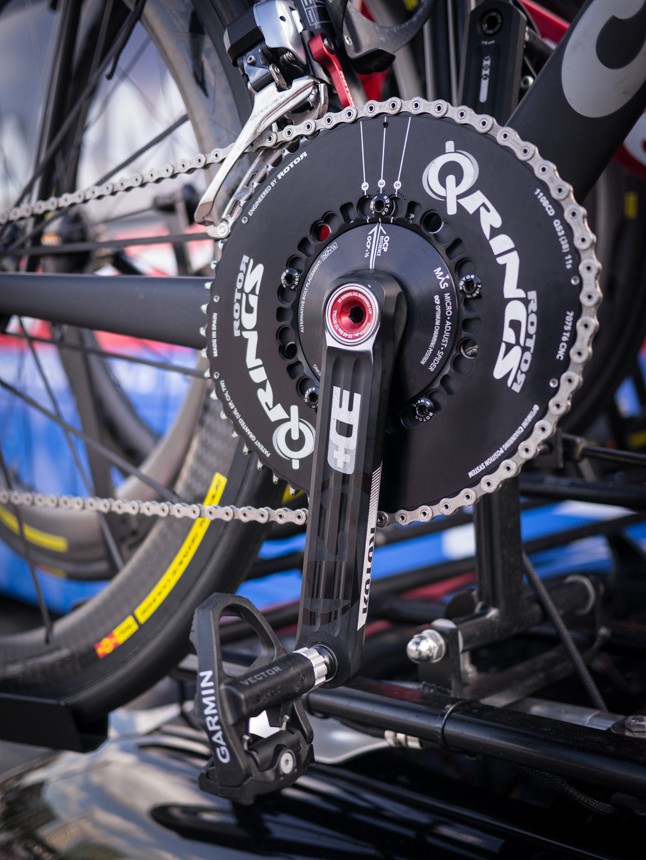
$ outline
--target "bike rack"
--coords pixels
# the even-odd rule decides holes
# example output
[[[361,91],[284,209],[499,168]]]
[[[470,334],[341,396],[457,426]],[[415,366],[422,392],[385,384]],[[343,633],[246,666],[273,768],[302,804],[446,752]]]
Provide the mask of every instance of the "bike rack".
[[[409,685],[360,679],[344,687],[335,689],[321,688],[311,691],[306,697],[307,709],[322,715],[380,727],[386,732],[396,733],[402,746],[442,747],[472,755],[486,755],[528,768],[583,781],[613,789],[616,801],[646,812],[646,733],[629,731],[630,719],[619,720],[604,730],[484,704],[479,701],[456,698],[427,684]]]
[[[475,505],[474,516],[477,584],[475,591],[456,603],[460,616],[448,605],[447,617],[436,620],[422,634],[439,645],[439,651],[429,658],[424,654],[419,664],[419,679],[447,690],[453,695],[479,699],[495,696],[497,704],[517,700],[570,674],[573,668],[566,651],[561,645],[531,655],[493,673],[478,670],[470,657],[475,649],[500,643],[540,625],[545,619],[545,612],[538,599],[527,593],[523,583],[523,550],[520,526],[519,482],[515,479],[505,483],[496,494],[484,497]],[[560,614],[568,618],[570,628],[584,640],[584,658],[590,658],[600,645],[600,606],[598,585],[586,578],[573,576],[551,588],[548,594]],[[472,609],[468,612],[463,608],[470,599]]]
[[[99,746],[108,738],[108,721],[107,717],[91,722],[84,721],[65,703],[59,700],[47,699],[0,693],[0,737],[7,741],[75,752],[90,752]]]

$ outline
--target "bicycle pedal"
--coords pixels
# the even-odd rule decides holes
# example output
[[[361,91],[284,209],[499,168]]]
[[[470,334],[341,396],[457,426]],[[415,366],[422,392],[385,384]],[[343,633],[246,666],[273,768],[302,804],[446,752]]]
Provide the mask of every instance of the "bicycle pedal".
[[[316,685],[316,673],[311,659],[299,652],[287,653],[267,621],[245,597],[228,594],[214,594],[196,610],[191,638],[198,656],[198,668],[195,710],[199,723],[205,730],[211,750],[211,759],[200,775],[199,784],[204,791],[245,804],[250,804],[258,796],[292,784],[313,763],[312,732],[300,695]],[[225,663],[220,632],[223,619],[233,616],[246,623],[260,646],[260,652],[249,666],[241,667]],[[266,712],[270,732],[266,737],[258,734],[258,720],[252,719]]]

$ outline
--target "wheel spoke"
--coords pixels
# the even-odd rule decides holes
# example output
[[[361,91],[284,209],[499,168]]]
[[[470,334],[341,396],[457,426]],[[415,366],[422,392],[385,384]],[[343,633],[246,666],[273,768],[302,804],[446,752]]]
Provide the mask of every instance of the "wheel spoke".
[[[82,440],[88,446],[99,452],[110,462],[124,473],[136,477],[152,489],[161,497],[167,501],[174,502],[182,502],[181,498],[122,457],[118,454],[63,419],[58,417],[55,413],[45,407],[36,400],[5,380],[0,379],[0,387],[8,392],[71,434]]]
[[[129,353],[116,352],[97,347],[75,344],[57,339],[36,336],[28,333],[24,334],[19,332],[7,331],[2,336],[18,340],[29,340],[35,344],[56,346],[60,349],[74,351],[81,351],[87,354],[95,355],[104,359],[113,359],[133,364],[139,364],[179,375],[203,379],[205,373],[198,368],[175,364],[159,359],[145,358]],[[148,350],[155,353],[151,347],[147,346]]]
[[[22,320],[20,320],[20,325],[23,335],[27,341],[31,355],[40,378],[44,386],[59,424],[62,428],[68,449],[71,455],[83,484],[90,495],[93,491],[92,485],[69,432],[64,425],[61,409],[47,374],[33,343],[30,338]],[[106,546],[116,571],[123,565],[123,558],[105,515],[99,512],[99,523],[105,542]],[[92,468],[93,458],[90,456],[90,463]],[[96,495],[100,495],[101,491],[95,492]]]

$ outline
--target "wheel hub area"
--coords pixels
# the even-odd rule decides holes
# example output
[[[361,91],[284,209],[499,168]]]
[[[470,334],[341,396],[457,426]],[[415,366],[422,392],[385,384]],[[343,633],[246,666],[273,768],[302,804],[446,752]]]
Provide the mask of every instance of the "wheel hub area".
[[[589,242],[584,216],[551,166],[534,157],[530,145],[507,145],[490,119],[477,117],[469,124],[456,117],[402,114],[347,122],[288,153],[244,207],[224,247],[213,284],[207,314],[207,350],[216,393],[237,430],[275,473],[296,488],[309,489],[322,352],[326,336],[346,345],[362,343],[379,334],[376,304],[363,276],[377,270],[393,277],[403,290],[407,307],[407,323],[395,364],[389,406],[380,507],[387,511],[450,500],[450,510],[491,489],[489,478],[511,461],[513,467],[537,453],[538,439],[550,435],[580,378],[587,346],[596,325],[593,309],[597,302],[594,253],[582,247]]]
[[[393,409],[401,410],[406,402],[424,390],[447,366],[456,341],[463,332],[454,275],[441,254],[421,230],[402,225],[369,222],[352,225],[330,239],[323,250],[311,260],[302,260],[305,273],[301,290],[294,296],[293,313],[289,329],[289,341],[297,344],[309,386],[317,386],[320,379],[321,354],[324,333],[320,317],[330,285],[354,273],[369,272],[375,267],[369,263],[372,248],[380,257],[378,269],[394,277],[405,291],[408,308],[408,321],[405,338],[396,363],[392,402]],[[344,324],[348,332],[338,340],[348,343],[356,339],[352,331],[362,331],[362,327],[350,319]],[[352,296],[346,310],[340,305],[336,309],[342,316],[353,309]],[[476,306],[472,303],[468,319],[475,319]],[[342,324],[338,317],[334,322],[337,328]],[[369,315],[368,309],[354,312]]]

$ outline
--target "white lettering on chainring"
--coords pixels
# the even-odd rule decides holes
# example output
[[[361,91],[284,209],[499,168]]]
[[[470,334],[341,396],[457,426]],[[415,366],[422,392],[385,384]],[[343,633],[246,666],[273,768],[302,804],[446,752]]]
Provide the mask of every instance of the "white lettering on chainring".
[[[478,178],[479,166],[475,159],[469,154],[461,150],[456,151],[454,142],[449,140],[446,144],[446,152],[429,163],[422,176],[423,187],[430,196],[440,200],[446,200],[448,215],[455,215],[457,211],[457,198],[470,189]],[[441,169],[448,165],[457,165],[462,174],[459,178],[452,172],[446,172],[444,178],[440,176]]]
[[[328,464],[336,471],[346,474],[350,474],[354,471],[355,465],[359,418],[362,398],[360,394],[351,392],[333,385],[327,458]]]
[[[278,426],[274,432],[272,440],[274,448],[283,458],[292,460],[293,469],[298,469],[300,460],[310,455],[314,449],[315,432],[313,427],[305,421],[299,419],[297,406],[291,405],[289,419]]]
[[[635,96],[644,82],[644,70],[646,66],[646,39],[637,55],[630,63],[620,68],[609,68],[602,63],[596,52],[597,41],[603,29],[612,18],[630,19],[643,8],[644,0],[623,0],[622,4],[614,0],[597,0],[583,14],[566,46],[562,60],[561,78],[564,95],[572,108],[582,116],[593,118],[608,116],[620,109]]]
[[[257,330],[258,300],[264,269],[263,264],[254,264],[253,260],[244,254],[239,268],[234,299],[234,335],[243,337],[246,341],[245,356],[245,365],[250,379],[257,386],[256,393],[259,403],[271,423],[281,422],[273,434],[272,441],[275,451],[284,459],[290,460],[293,468],[298,469],[300,460],[310,455],[314,448],[314,429],[312,425],[298,417],[298,407],[293,405],[288,413],[282,404],[275,402],[274,393],[261,358],[258,354],[258,334]]]
[[[500,349],[493,373],[494,379],[506,379],[507,386],[517,393],[521,391],[531,362],[536,341],[537,315],[537,296],[535,292],[528,294],[519,286],[520,257],[510,236],[499,231],[502,227],[502,217],[482,191],[476,190],[468,194],[479,176],[479,164],[472,155],[464,151],[456,151],[454,141],[447,141],[444,154],[437,157],[424,169],[423,180],[424,188],[430,196],[446,200],[448,214],[456,214],[458,202],[470,215],[478,215],[481,229],[498,264],[503,267],[503,295],[506,301]],[[454,164],[458,170],[455,174],[445,169]]]

